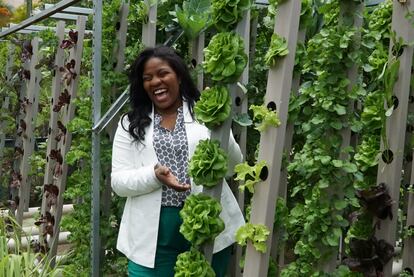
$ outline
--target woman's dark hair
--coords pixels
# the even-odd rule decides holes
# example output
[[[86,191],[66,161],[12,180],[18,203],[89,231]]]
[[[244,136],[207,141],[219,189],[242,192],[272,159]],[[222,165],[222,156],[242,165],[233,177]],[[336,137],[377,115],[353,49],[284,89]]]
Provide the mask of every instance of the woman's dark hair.
[[[127,130],[136,141],[141,142],[144,140],[145,133],[145,129],[151,122],[150,114],[152,110],[152,102],[143,87],[143,73],[146,62],[151,58],[155,57],[167,62],[169,66],[173,69],[180,81],[180,94],[183,100],[187,101],[192,117],[193,115],[193,107],[196,101],[199,99],[200,93],[192,80],[187,66],[183,60],[172,48],[165,46],[157,46],[144,49],[139,55],[132,65],[129,72],[130,90],[130,98],[131,110],[123,116],[128,116],[130,123],[128,130],[122,125],[125,130]]]

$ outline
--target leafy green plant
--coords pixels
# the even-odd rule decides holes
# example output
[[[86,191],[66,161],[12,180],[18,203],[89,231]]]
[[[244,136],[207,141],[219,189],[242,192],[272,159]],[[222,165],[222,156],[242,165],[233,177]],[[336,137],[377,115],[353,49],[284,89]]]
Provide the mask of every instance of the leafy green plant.
[[[236,165],[234,170],[237,175],[235,179],[236,180],[240,180],[245,182],[243,184],[239,186],[239,191],[243,191],[247,188],[250,193],[254,193],[254,185],[259,182],[261,181],[261,177],[260,177],[262,170],[266,165],[266,161],[261,161],[255,164],[256,165],[251,166],[246,162]]]
[[[271,38],[271,42],[268,51],[265,56],[265,61],[268,66],[275,66],[279,58],[286,56],[289,53],[288,46],[286,39],[282,37],[275,33],[274,33]]]
[[[217,86],[205,90],[201,93],[201,97],[196,103],[194,109],[196,119],[204,123],[209,129],[213,129],[218,126],[227,119],[230,114],[231,110],[231,101],[229,92],[226,87],[221,86]]]
[[[405,226],[403,230],[403,238],[407,239],[408,238],[413,238],[414,236],[414,226],[412,225],[410,226]]]
[[[310,27],[312,24],[313,17],[313,13],[312,0],[302,0],[301,10],[300,19],[300,29],[304,29]]]
[[[251,6],[251,0],[212,0],[212,4],[214,25],[219,31],[223,32],[232,30],[235,26],[242,18],[244,11],[248,10]]]
[[[372,216],[366,213],[360,212],[354,212],[352,215],[351,221],[351,225],[347,233],[345,240],[346,243],[349,243],[350,239],[354,238],[362,240],[367,240],[371,237],[372,237],[374,233],[373,220]]]
[[[212,242],[224,229],[224,222],[219,216],[222,209],[220,203],[215,199],[205,194],[191,194],[186,200],[183,208],[180,212],[180,215],[183,220],[180,230],[184,237],[194,245],[192,246],[199,246],[207,242]]]
[[[411,277],[413,276],[412,272],[407,271],[409,270],[404,270],[397,276],[402,277]]]
[[[262,132],[266,131],[269,127],[277,127],[281,124],[280,120],[276,111],[273,111],[269,109],[263,105],[251,105],[249,109],[253,112],[253,119],[254,121],[258,121],[260,122],[256,124],[256,130]]]
[[[202,185],[208,187],[214,187],[221,180],[225,177],[227,170],[228,163],[228,159],[227,155],[224,150],[221,149],[218,141],[206,139],[207,140],[201,140],[196,147],[194,154],[191,159],[189,165],[189,174],[194,180],[195,184]]]
[[[145,1],[140,1],[132,5],[132,7],[135,12],[136,10],[136,18],[139,19],[137,20],[143,24],[147,24],[149,19],[148,17],[149,9],[149,8]]]
[[[295,132],[292,148],[292,160],[288,167],[288,200],[289,213],[285,227],[296,259],[281,271],[281,276],[324,276],[320,270],[326,261],[336,250],[343,232],[349,224],[344,214],[349,209],[359,205],[355,196],[353,184],[354,180],[362,178],[355,163],[350,157],[354,151],[351,147],[342,152],[341,147],[342,142],[341,131],[352,126],[357,119],[349,109],[350,103],[365,96],[364,84],[357,82],[351,86],[347,74],[347,68],[360,64],[360,51],[353,42],[356,32],[354,28],[338,21],[339,1],[333,1],[319,7],[316,12],[323,15],[325,19],[315,35],[306,42],[306,54],[303,60],[300,93],[292,99],[289,109],[289,121],[294,124]]]
[[[174,277],[192,277],[190,276],[199,277],[214,277],[216,276],[214,271],[203,255],[195,248],[191,248],[191,250],[185,252],[178,255],[175,267],[175,273]]]
[[[196,38],[198,34],[206,29],[211,25],[212,21],[211,8],[210,4],[210,0],[191,0],[182,2],[182,10],[177,4],[174,12],[169,13],[176,16],[176,20],[183,29],[188,38],[192,39]]]
[[[212,37],[208,45],[204,50],[205,58],[203,65],[205,72],[211,76],[212,80],[224,83],[231,83],[236,81],[242,73],[247,64],[247,56],[244,51],[244,44],[241,36],[232,32],[224,32],[216,34]]]
[[[44,256],[40,253],[35,253],[31,247],[29,246],[25,249],[20,245],[18,233],[21,233],[21,229],[12,217],[6,216],[2,214],[0,217],[0,276],[9,277],[29,277],[61,276],[63,272],[61,267],[58,264],[54,269],[50,268],[50,263],[46,256]],[[14,241],[14,249],[10,251],[8,246],[8,242],[12,238]],[[29,236],[27,239],[30,240]]]
[[[251,241],[256,250],[263,253],[266,253],[267,249],[266,241],[270,233],[269,229],[264,224],[257,224],[247,223],[238,229],[236,235],[236,242],[242,246],[246,245],[248,240]]]

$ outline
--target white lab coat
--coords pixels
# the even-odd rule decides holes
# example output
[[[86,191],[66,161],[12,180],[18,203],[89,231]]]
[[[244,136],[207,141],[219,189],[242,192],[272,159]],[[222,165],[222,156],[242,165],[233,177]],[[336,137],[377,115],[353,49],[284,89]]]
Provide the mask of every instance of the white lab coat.
[[[120,122],[116,132],[113,145],[111,185],[115,193],[127,199],[124,209],[117,241],[117,249],[133,262],[149,268],[154,268],[161,205],[162,183],[155,177],[154,166],[158,160],[152,143],[153,133],[153,121],[145,130],[145,137],[143,144],[134,142],[128,132],[123,129]],[[216,238],[214,246],[214,253],[221,251],[235,242],[235,234],[238,228],[244,224],[244,219],[237,202],[228,185],[224,182],[221,198],[222,210],[220,216],[225,224],[225,230]],[[210,137],[210,132],[208,128],[194,120],[189,111],[188,104],[183,102],[184,121],[188,140],[189,160],[191,157],[199,141]],[[242,162],[242,154],[231,133],[228,150],[230,175],[236,164]],[[191,179],[191,193],[198,193],[202,191],[202,187],[194,184]],[[124,126],[129,126],[129,120],[124,116]],[[153,111],[150,116],[153,120]]]

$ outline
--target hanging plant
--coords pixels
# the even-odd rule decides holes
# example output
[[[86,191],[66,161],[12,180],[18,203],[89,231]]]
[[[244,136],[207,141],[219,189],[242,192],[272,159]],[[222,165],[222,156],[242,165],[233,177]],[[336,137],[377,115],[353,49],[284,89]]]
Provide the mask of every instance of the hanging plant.
[[[20,188],[22,179],[22,175],[21,174],[17,172],[13,172],[12,175],[12,179],[10,184],[10,188]]]
[[[266,226],[262,224],[257,224],[247,223],[238,229],[236,235],[236,242],[242,246],[246,245],[248,240],[251,241],[256,250],[266,254],[267,248],[266,242],[270,232]]]
[[[34,223],[36,226],[44,225],[44,233],[42,234],[45,238],[48,234],[49,235],[53,237],[54,231],[55,219],[53,215],[52,216],[50,212],[46,212],[46,214],[41,216],[39,220]]]
[[[353,271],[361,272],[366,276],[371,277],[381,276],[384,267],[390,260],[394,255],[394,247],[388,243],[384,240],[378,240],[374,237],[367,240],[363,240],[352,238],[349,244],[350,253],[350,257],[344,259],[343,263],[349,267]]]
[[[227,171],[228,163],[228,159],[227,155],[224,150],[221,149],[218,141],[206,139],[207,140],[201,140],[197,146],[193,155],[189,163],[189,174],[194,180],[197,185],[202,185],[206,187],[214,187],[220,181],[225,177]]]
[[[249,109],[253,112],[253,121],[256,121],[256,125],[255,129],[259,131],[259,132],[263,132],[267,130],[270,127],[278,127],[281,123],[277,113],[276,112],[269,109],[263,105],[251,105]]]
[[[209,129],[213,129],[218,126],[227,119],[230,114],[231,110],[231,101],[229,92],[226,87],[221,86],[217,86],[205,90],[201,93],[201,97],[196,103],[194,109],[196,119],[204,123]]]
[[[66,81],[66,85],[68,86],[72,83],[70,82],[77,77],[77,72],[76,74],[75,67],[76,61],[73,59],[71,59],[70,62],[66,63],[67,64],[63,67],[60,67],[59,70],[63,73],[62,75],[61,82]]]
[[[251,166],[246,162],[236,165],[234,170],[237,175],[235,179],[236,180],[244,181],[244,183],[243,184],[239,186],[239,191],[243,191],[247,188],[250,193],[254,193],[254,185],[259,182],[262,181],[261,176],[262,170],[266,165],[266,161],[261,161],[254,164],[256,165]]]
[[[47,205],[49,208],[57,203],[57,197],[59,193],[59,189],[56,185],[50,184],[45,184],[44,187],[44,191],[47,201]]]
[[[215,277],[216,275],[214,271],[203,255],[195,248],[191,248],[191,250],[185,252],[178,255],[175,267],[174,266],[175,273],[174,277]]]
[[[387,188],[385,184],[381,183],[379,185],[366,190],[358,190],[356,193],[364,208],[373,215],[379,218],[385,220],[388,216],[391,220],[393,218],[392,209],[392,205],[394,202],[390,196]]]
[[[30,40],[27,40],[23,42],[22,47],[21,57],[24,63],[30,60],[33,54],[33,47]]]
[[[69,33],[69,39],[62,40],[62,41],[59,47],[63,49],[68,49],[73,48],[76,44],[78,40],[78,32],[76,31],[70,30]]]
[[[68,90],[66,89],[63,90],[65,91],[61,93],[58,98],[58,102],[55,106],[54,104],[53,111],[55,112],[59,112],[64,105],[66,104],[66,105],[70,104],[71,95],[70,95]]]
[[[213,17],[214,25],[216,29],[222,32],[233,30],[238,22],[242,19],[243,13],[251,7],[251,0],[212,0]]]
[[[267,65],[272,67],[275,66],[277,62],[280,58],[285,56],[289,53],[288,46],[286,39],[282,37],[275,33],[273,33],[271,39],[270,46],[265,56],[265,61]]]
[[[206,29],[210,26],[212,22],[211,9],[210,0],[190,0],[188,1],[184,1],[182,5],[182,10],[177,4],[175,7],[175,11],[169,13],[177,18],[173,19],[183,28],[184,32],[189,39],[195,39],[198,35],[198,34]]]
[[[239,78],[247,64],[247,56],[244,51],[244,43],[241,36],[232,32],[222,32],[224,33],[219,33],[213,36],[208,45],[204,50],[205,59],[203,65],[205,72],[210,75],[214,81],[219,81],[223,83],[233,83]]]
[[[224,222],[219,216],[222,209],[220,203],[215,199],[207,195],[199,193],[201,194],[192,194],[185,200],[184,206],[180,212],[180,216],[184,220],[180,228],[180,232],[187,240],[191,242],[193,246],[199,246],[207,242],[213,242],[216,237],[224,230]]]

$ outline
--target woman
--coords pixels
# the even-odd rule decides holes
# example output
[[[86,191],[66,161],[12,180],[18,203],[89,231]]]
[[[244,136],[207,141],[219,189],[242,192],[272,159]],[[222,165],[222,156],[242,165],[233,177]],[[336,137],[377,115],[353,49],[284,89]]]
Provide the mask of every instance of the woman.
[[[129,258],[128,269],[130,276],[143,276],[166,277],[174,275],[174,267],[178,254],[188,250],[190,245],[178,231],[182,222],[179,213],[187,196],[191,193],[198,193],[202,191],[202,187],[192,184],[187,172],[188,163],[199,141],[210,137],[210,131],[203,125],[194,120],[193,107],[199,96],[199,92],[192,81],[185,63],[172,49],[164,46],[159,46],[154,48],[148,48],[143,51],[132,65],[129,76],[130,88],[131,111],[124,115],[120,122],[114,139],[112,161],[112,188],[119,196],[127,197],[118,237],[117,248]],[[230,246],[235,242],[235,232],[244,222],[242,214],[232,193],[227,184],[224,184],[221,200],[223,210],[220,216],[224,220],[226,228],[216,239],[214,245],[213,268],[218,276],[224,276],[231,251]],[[229,169],[242,160],[240,149],[231,134],[229,142]]]

